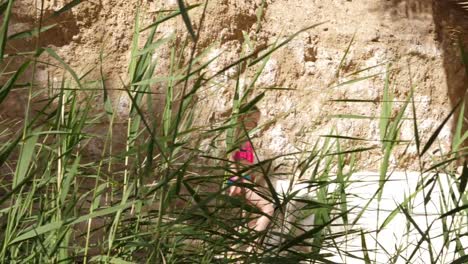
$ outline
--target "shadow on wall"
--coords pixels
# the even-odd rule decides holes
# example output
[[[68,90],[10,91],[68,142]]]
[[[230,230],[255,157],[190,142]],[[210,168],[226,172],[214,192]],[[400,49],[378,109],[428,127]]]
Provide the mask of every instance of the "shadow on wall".
[[[442,52],[443,62],[450,104],[453,108],[462,97],[466,105],[468,101],[468,97],[466,93],[468,84],[467,71],[462,62],[459,39],[464,47],[468,47],[468,9],[463,9],[463,7],[456,3],[463,1],[451,0],[390,0],[383,5],[391,15],[395,15],[396,10],[404,10],[406,17],[412,18],[425,13],[433,16],[436,32],[435,32],[437,44]],[[464,121],[463,132],[468,130],[468,122]],[[453,119],[455,123],[460,113],[458,111]],[[468,111],[466,107],[464,115],[466,121]]]
[[[50,11],[43,16],[52,18],[44,20],[44,27],[55,25],[51,29],[41,33],[39,47],[60,47],[69,44],[74,36],[78,34],[79,30],[76,19],[70,11],[55,18]],[[21,37],[15,38],[15,35],[22,32],[26,32],[37,27],[37,22],[35,18],[24,15],[13,13],[8,31],[9,39],[6,45],[6,54],[12,54],[25,53],[34,51],[38,40],[36,37]],[[18,118],[23,120],[28,98],[25,89],[14,89],[2,104],[0,104],[0,118],[13,119]],[[25,60],[23,56],[9,56],[7,60],[1,66],[6,66],[5,71],[16,71]],[[32,68],[30,66],[20,78],[19,83],[29,83],[33,74]],[[43,64],[38,64],[38,70],[44,70],[46,66]],[[47,85],[47,78],[44,78],[43,85]],[[38,110],[42,106],[37,106]]]
[[[468,81],[467,74],[467,68],[463,65],[461,56],[460,43],[464,47],[468,47],[468,24],[466,19],[468,15],[468,9],[465,10],[460,6],[453,3],[458,1],[434,0],[433,15],[436,27],[437,39],[439,46],[443,52],[443,60],[449,96],[452,106],[455,106],[459,100],[464,100],[465,105],[468,101],[468,97],[466,93]],[[468,125],[464,120],[463,131],[467,131]],[[468,115],[468,110],[465,108],[464,116],[465,120]],[[457,117],[461,113],[457,113]]]

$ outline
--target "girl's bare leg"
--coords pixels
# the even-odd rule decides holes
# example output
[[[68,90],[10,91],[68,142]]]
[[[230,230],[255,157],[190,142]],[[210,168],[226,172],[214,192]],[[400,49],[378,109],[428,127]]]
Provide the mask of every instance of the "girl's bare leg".
[[[253,191],[249,189],[245,189],[245,196],[248,202],[257,207],[263,214],[258,218],[254,227],[254,230],[260,232],[260,231],[264,231],[268,226],[270,222],[270,218],[272,217],[274,212],[274,208],[272,204],[267,200],[262,197]]]
[[[264,231],[268,226],[270,222],[270,218],[273,216],[274,210],[273,204],[259,195],[254,191],[246,188],[242,188],[238,186],[232,186],[227,193],[231,196],[235,196],[239,195],[243,193],[245,198],[246,198],[247,202],[256,207],[263,213],[255,222],[253,229],[258,232]],[[249,253],[253,250],[252,246],[249,246],[247,250]],[[249,222],[249,227],[251,226]]]

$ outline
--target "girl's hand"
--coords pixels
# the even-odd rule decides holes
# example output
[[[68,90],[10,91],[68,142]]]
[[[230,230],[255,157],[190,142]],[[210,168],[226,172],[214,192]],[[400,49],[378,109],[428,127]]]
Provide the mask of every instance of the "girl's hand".
[[[231,186],[229,190],[229,194],[230,196],[234,196],[240,194],[241,190],[240,192],[240,187],[236,186]]]
[[[241,187],[237,186],[231,186],[229,189],[229,193],[227,193],[231,196],[237,195],[241,193]],[[228,181],[235,182],[239,180],[239,177],[238,176],[234,176],[228,179],[230,180]]]

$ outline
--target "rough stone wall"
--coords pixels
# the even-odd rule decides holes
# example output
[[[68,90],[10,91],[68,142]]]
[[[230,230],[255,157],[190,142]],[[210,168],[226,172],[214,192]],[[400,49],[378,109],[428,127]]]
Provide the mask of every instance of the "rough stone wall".
[[[257,12],[262,5],[262,0],[210,0],[201,36],[200,50],[216,43],[209,56],[221,55],[209,69],[213,73],[239,58],[244,42],[243,31],[255,41],[255,49],[262,51],[277,40],[281,40],[303,28],[321,22],[325,23],[299,35],[290,43],[273,54],[256,86],[256,93],[267,91],[266,96],[260,105],[263,123],[279,118],[260,131],[258,143],[262,157],[268,157],[310,148],[321,135],[329,134],[333,127],[343,135],[370,139],[365,145],[378,147],[360,156],[361,166],[375,170],[381,157],[380,151],[378,119],[339,119],[336,115],[355,115],[378,116],[386,76],[384,72],[389,64],[391,87],[395,95],[395,108],[400,107],[409,94],[413,84],[420,132],[424,142],[444,118],[452,106],[457,94],[464,84],[464,73],[460,73],[461,68],[444,26],[434,19],[444,20],[446,16],[429,0],[360,0],[266,0],[261,27],[257,28]],[[52,47],[78,72],[83,73],[99,64],[100,51],[104,51],[105,57],[103,65],[108,87],[119,88],[120,79],[126,80],[133,26],[138,0],[96,0],[83,3],[57,19],[62,25],[42,36],[42,43]],[[205,119],[217,120],[231,102],[236,72],[229,71],[217,80],[222,84],[210,88],[207,106],[203,114]],[[18,0],[16,4],[11,33],[29,28],[37,21],[38,11],[31,7],[31,0]],[[153,21],[158,10],[177,8],[177,1],[147,1],[142,2],[142,26]],[[398,167],[409,167],[416,154],[416,149],[412,146],[398,149],[393,159]],[[185,31],[181,18],[165,23],[157,32],[162,35]],[[60,72],[55,67],[44,68],[37,73],[39,81],[54,80]],[[451,123],[442,130],[439,138],[443,151],[450,151]],[[412,120],[405,120],[401,130],[401,139],[413,140]],[[45,1],[45,13],[50,14],[63,6],[67,0]],[[115,91],[116,105],[124,117],[129,102]],[[375,102],[346,103],[330,101],[341,99],[364,99]],[[163,62],[157,71],[164,71],[164,61],[169,55],[167,48],[158,53]],[[192,20],[196,29],[202,6],[192,13]],[[364,80],[343,86],[336,85],[359,78]],[[99,71],[93,71],[87,78],[99,78]],[[287,88],[291,90],[264,90],[273,87]],[[14,47],[20,50],[28,50],[26,45]],[[454,79],[460,84],[453,88]],[[41,1],[32,4],[39,8]],[[349,45],[349,51],[341,64]],[[446,73],[454,69],[457,73]],[[408,109],[407,116],[413,115]]]

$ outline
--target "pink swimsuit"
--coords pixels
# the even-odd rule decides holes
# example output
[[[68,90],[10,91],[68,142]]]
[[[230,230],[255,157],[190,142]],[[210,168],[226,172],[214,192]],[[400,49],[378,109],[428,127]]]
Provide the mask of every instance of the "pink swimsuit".
[[[240,149],[233,154],[233,159],[236,161],[246,160],[247,162],[251,164],[254,163],[254,153],[253,148],[250,142],[247,142],[241,146]]]
[[[246,160],[250,164],[254,163],[254,153],[253,148],[250,142],[247,142],[241,146],[232,156],[233,160],[238,162],[242,160]],[[235,184],[233,183],[240,179],[236,176],[229,178],[227,181],[228,186]],[[242,178],[249,181],[253,182],[254,178],[252,176],[248,175],[243,175]]]

